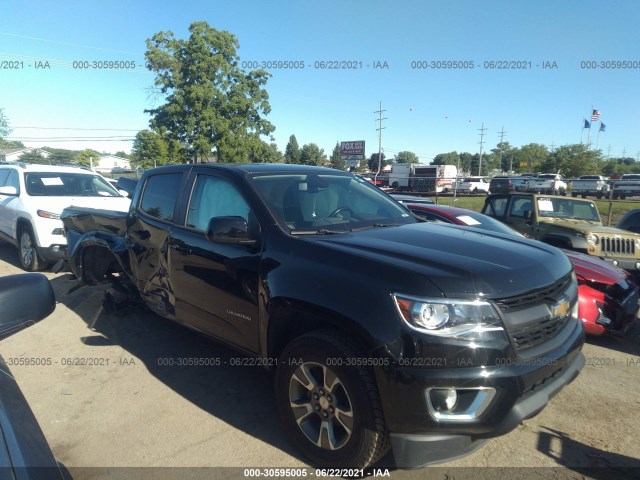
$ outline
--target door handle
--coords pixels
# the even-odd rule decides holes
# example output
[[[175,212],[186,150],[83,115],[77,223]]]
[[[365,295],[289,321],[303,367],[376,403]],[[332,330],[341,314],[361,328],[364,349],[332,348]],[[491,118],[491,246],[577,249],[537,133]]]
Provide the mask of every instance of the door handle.
[[[191,254],[192,252],[192,250],[191,249],[177,244],[173,244],[171,247],[172,249],[178,253],[185,254]]]

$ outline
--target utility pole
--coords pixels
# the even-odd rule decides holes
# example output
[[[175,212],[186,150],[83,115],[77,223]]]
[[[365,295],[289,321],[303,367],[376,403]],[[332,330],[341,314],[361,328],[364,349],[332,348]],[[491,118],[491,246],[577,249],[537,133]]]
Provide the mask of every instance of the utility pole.
[[[607,152],[607,161],[610,157],[611,147],[611,145],[609,144]]]
[[[482,172],[482,160],[483,148],[484,140],[483,142],[484,133],[487,128],[484,128],[484,124],[483,121],[480,129],[477,129],[481,132],[480,135],[481,139],[478,143],[480,144],[479,161],[479,165],[478,176],[482,175],[481,170]]]
[[[623,148],[622,155],[623,160],[625,157],[626,159],[626,148]]]
[[[553,154],[555,149],[555,145],[554,141],[551,145],[551,153]]]
[[[500,135],[500,168],[502,172],[503,164],[503,157],[504,153],[503,148],[503,142],[504,136],[507,132],[504,131],[504,125],[499,133]]]
[[[378,183],[377,182],[377,176],[380,175],[381,167],[381,163],[382,147],[381,149],[382,130],[387,127],[382,127],[382,121],[388,119],[381,116],[387,110],[383,110],[381,102],[379,104],[379,110],[374,112],[378,114],[378,126],[377,130],[379,134],[379,138],[378,161],[378,168],[376,173],[374,177],[374,182]]]

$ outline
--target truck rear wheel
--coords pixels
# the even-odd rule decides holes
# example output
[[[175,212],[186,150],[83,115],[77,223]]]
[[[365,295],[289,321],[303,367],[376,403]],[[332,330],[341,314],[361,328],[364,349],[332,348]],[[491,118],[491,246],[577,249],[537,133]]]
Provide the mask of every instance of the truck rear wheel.
[[[321,468],[365,468],[376,462],[389,449],[389,438],[383,416],[378,390],[370,367],[355,364],[354,359],[364,359],[362,351],[343,336],[333,331],[319,331],[306,334],[296,339],[285,348],[279,360],[275,383],[278,409],[288,436],[314,465]]]

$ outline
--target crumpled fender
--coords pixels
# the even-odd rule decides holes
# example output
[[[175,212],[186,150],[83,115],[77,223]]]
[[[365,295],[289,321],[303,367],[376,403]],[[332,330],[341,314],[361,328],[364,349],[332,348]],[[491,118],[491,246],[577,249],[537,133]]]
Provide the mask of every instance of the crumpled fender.
[[[64,210],[61,216],[64,225],[67,242],[67,263],[69,268],[78,279],[87,284],[97,284],[105,280],[107,273],[120,270],[128,275],[130,271],[125,237],[127,213],[93,209],[81,207],[71,207]]]

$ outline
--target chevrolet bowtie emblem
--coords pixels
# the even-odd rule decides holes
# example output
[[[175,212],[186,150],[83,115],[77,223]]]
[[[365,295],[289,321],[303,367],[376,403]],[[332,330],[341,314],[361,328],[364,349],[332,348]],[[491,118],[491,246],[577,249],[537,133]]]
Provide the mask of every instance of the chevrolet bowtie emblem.
[[[552,314],[554,317],[558,317],[562,318],[562,317],[566,316],[570,309],[570,304],[568,301],[564,300],[551,307]]]

